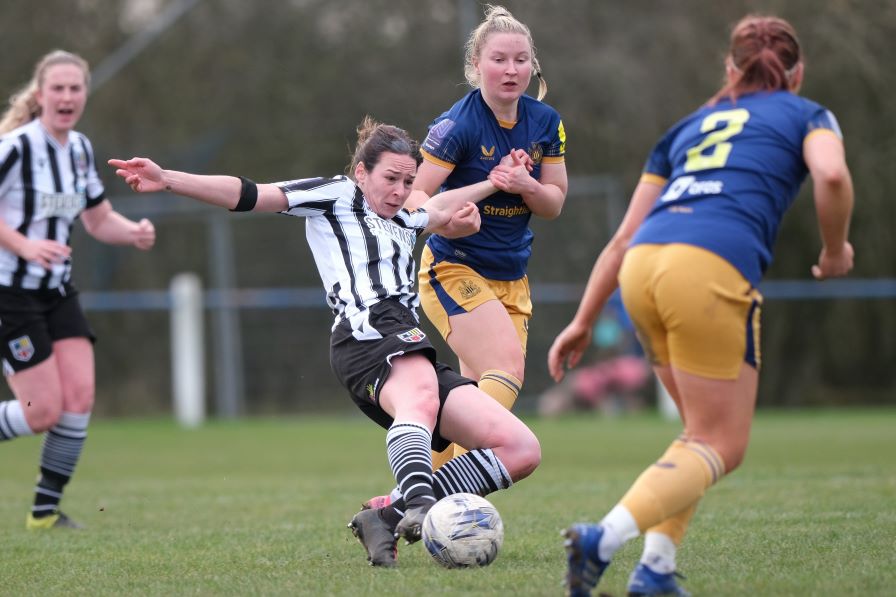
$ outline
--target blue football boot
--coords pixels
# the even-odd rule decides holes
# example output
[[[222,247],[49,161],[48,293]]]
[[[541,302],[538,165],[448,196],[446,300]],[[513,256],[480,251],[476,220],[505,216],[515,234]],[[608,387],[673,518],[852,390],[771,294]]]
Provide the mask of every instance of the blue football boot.
[[[590,597],[592,589],[596,586],[601,576],[609,564],[609,561],[602,561],[598,555],[598,546],[605,530],[599,524],[591,524],[577,523],[562,532],[565,537],[564,546],[567,553],[568,569],[565,581],[566,594],[572,597]]]
[[[675,579],[682,576],[674,572],[663,574],[655,572],[643,563],[639,563],[630,576],[627,592],[629,597],[638,596],[645,596],[668,595],[682,597],[690,597],[690,593],[679,587]]]

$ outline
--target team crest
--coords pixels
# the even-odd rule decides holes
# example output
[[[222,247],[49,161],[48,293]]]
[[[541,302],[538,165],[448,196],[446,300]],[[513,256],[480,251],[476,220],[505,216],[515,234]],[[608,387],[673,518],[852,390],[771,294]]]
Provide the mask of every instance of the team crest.
[[[540,163],[543,157],[543,149],[540,143],[533,142],[530,147],[528,153],[532,161],[536,165]]]
[[[481,292],[480,287],[470,280],[461,280],[460,285],[460,294],[463,299],[469,299],[475,296]]]
[[[35,350],[34,346],[31,341],[29,336],[26,335],[13,340],[8,343],[10,349],[15,359],[22,362],[27,362],[34,356]]]
[[[374,401],[375,393],[375,388],[373,384],[367,384],[366,389],[368,396],[368,398],[372,401]]]
[[[414,328],[412,329],[397,335],[398,339],[404,342],[409,343],[416,343],[421,341],[426,338],[426,334],[418,328]]]

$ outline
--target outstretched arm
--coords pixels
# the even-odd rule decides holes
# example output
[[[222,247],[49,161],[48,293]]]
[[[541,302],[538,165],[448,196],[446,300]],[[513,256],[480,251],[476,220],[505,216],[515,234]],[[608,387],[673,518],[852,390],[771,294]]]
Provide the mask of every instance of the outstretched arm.
[[[424,159],[418,170],[414,185],[414,190],[406,203],[407,209],[415,209],[423,205],[440,188],[451,172],[448,168],[435,164]],[[448,238],[458,238],[477,233],[480,228],[481,220],[478,209],[465,208],[460,210],[447,222],[441,226],[429,231]]]
[[[657,183],[642,181],[636,187],[625,216],[617,231],[598,257],[592,270],[579,306],[573,319],[555,339],[548,353],[548,365],[550,374],[554,380],[559,382],[564,376],[566,367],[572,368],[579,363],[591,340],[592,329],[596,320],[609,297],[618,285],[618,275],[624,255],[634,234],[654,204],[662,188]]]
[[[822,248],[817,265],[813,265],[811,271],[816,280],[846,275],[853,267],[854,250],[848,239],[848,233],[854,198],[852,180],[846,163],[843,143],[837,135],[821,130],[808,136],[804,143],[804,157],[813,181],[815,203],[822,244]]]
[[[287,200],[281,189],[275,185],[267,184],[244,183],[240,178],[223,175],[199,175],[183,172],[163,169],[147,158],[133,158],[129,160],[111,159],[107,162],[116,169],[116,173],[136,192],[157,192],[166,191],[201,201],[216,206],[234,210],[248,210],[272,212],[282,211],[288,208]],[[243,209],[247,204],[247,199],[251,205],[248,209]],[[254,203],[250,202],[253,195],[257,198]]]
[[[477,209],[474,203],[480,201],[497,190],[490,180],[443,192],[429,198],[421,207],[428,212],[430,219],[425,231],[430,232],[446,224],[457,213],[463,214]]]

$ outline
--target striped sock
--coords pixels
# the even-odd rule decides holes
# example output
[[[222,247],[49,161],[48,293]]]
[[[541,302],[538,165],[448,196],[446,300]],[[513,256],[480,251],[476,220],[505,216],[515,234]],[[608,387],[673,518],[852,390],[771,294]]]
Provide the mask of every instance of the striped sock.
[[[513,482],[505,467],[491,449],[477,449],[454,458],[444,465],[433,474],[433,489],[436,500],[458,493],[471,493],[484,496],[501,489],[505,489],[511,486]],[[406,506],[404,500],[395,500],[389,505],[401,514]]]
[[[497,490],[509,488],[513,482],[505,467],[491,449],[477,449],[454,458],[442,466],[433,476],[433,488],[437,499],[457,493],[465,492],[484,496]]]
[[[388,460],[404,500],[411,509],[436,502],[433,495],[432,476],[431,433],[426,427],[416,423],[402,422],[394,422],[388,431],[386,439]]]
[[[80,457],[87,434],[86,430],[90,419],[90,413],[75,413],[63,412],[57,424],[45,433],[41,457],[41,476],[35,489],[35,498],[31,513],[36,519],[53,514],[57,510],[65,486],[69,481]]]
[[[0,402],[0,441],[13,439],[20,436],[34,435],[33,431],[28,424],[25,418],[23,409],[17,399],[8,401]]]

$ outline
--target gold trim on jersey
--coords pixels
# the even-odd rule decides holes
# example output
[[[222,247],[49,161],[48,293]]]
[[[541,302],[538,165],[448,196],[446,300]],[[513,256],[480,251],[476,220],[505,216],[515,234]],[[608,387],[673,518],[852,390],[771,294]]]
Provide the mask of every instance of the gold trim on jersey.
[[[453,170],[456,165],[452,163],[442,160],[425,151],[421,149],[421,155],[425,160],[434,164],[440,166],[449,170]]]
[[[667,178],[654,174],[645,172],[640,176],[639,182],[650,183],[655,184],[662,187],[667,183]]]

